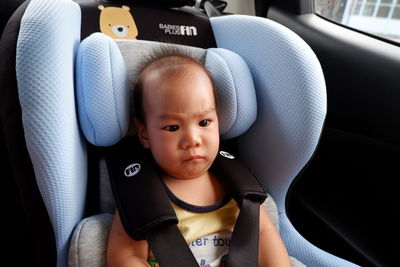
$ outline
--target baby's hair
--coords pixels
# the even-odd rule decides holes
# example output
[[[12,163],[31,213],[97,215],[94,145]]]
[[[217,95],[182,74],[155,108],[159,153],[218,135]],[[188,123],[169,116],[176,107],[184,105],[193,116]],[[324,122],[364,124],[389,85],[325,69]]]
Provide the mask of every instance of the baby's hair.
[[[137,81],[133,91],[133,99],[134,113],[135,117],[140,123],[145,124],[145,117],[143,109],[143,89],[146,76],[150,72],[155,70],[162,71],[162,76],[176,74],[184,65],[191,64],[199,66],[207,75],[211,81],[215,102],[217,106],[217,97],[213,80],[209,72],[201,61],[196,59],[197,56],[189,49],[183,46],[175,46],[170,44],[169,43],[152,50],[146,57],[139,69]]]

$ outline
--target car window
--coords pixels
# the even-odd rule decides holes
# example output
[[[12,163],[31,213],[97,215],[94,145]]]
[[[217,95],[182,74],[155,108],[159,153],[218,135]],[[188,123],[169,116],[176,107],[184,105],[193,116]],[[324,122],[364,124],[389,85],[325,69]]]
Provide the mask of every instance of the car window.
[[[400,0],[314,0],[315,12],[321,16],[347,26],[387,39],[400,43]]]

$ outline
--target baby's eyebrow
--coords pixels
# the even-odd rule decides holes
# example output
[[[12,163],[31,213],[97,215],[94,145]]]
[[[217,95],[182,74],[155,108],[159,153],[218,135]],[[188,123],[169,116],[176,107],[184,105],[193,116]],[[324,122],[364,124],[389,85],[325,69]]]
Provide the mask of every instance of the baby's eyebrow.
[[[177,113],[164,113],[157,116],[159,120],[172,119],[180,119],[185,116],[186,115],[184,115]],[[215,107],[211,107],[211,108],[205,110],[194,114],[191,116],[199,117],[203,116],[215,111],[216,109]]]
[[[181,116],[177,114],[171,113],[164,113],[156,117],[160,120],[173,119],[177,119],[181,118]]]
[[[215,107],[210,107],[212,108],[207,109],[196,114],[194,115],[201,116],[206,115],[210,113],[215,111],[216,110]]]

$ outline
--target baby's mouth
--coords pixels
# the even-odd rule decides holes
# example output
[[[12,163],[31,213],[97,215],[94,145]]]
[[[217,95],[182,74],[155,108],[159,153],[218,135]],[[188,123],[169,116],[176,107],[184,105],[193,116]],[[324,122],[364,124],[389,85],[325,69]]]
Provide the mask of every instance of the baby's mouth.
[[[194,155],[192,156],[191,156],[185,159],[184,162],[195,161],[201,160],[205,158],[203,157],[198,155]]]

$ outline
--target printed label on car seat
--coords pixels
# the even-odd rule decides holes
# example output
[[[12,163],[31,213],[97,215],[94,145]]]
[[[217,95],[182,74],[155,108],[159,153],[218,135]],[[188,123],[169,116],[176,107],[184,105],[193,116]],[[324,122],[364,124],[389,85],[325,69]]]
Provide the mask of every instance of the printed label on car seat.
[[[231,154],[225,151],[220,151],[220,153],[219,151],[220,155],[226,158],[230,159],[234,159],[235,157]]]
[[[131,164],[127,167],[125,168],[124,173],[126,177],[131,177],[136,175],[141,169],[141,165],[138,163],[134,163],[132,164]]]
[[[179,25],[175,25],[159,23],[159,29],[164,31],[165,34],[174,35],[197,36],[197,29],[195,26]]]
[[[114,39],[126,39],[135,40],[138,35],[138,30],[136,24],[130,11],[130,7],[124,5],[121,7],[113,7],[115,6],[106,7],[100,4],[97,8],[101,11],[99,21],[100,27],[100,31],[105,34]]]

